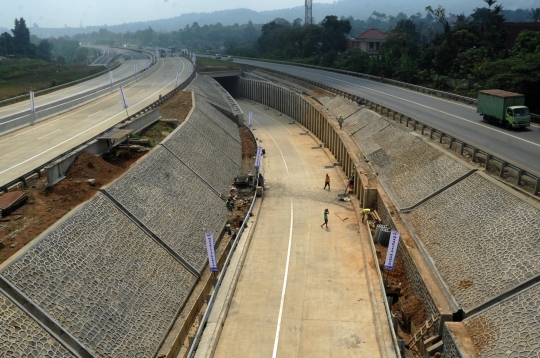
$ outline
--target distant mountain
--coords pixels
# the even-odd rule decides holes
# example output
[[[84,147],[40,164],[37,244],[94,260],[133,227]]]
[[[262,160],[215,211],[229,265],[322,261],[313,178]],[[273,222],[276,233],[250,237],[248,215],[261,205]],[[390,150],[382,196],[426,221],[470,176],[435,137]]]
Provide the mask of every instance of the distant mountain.
[[[156,31],[170,32],[182,29],[187,25],[191,25],[195,22],[202,26],[219,22],[224,25],[244,24],[251,20],[254,24],[261,24],[269,22],[277,18],[283,18],[292,21],[297,18],[304,19],[304,6],[300,6],[291,8],[259,12],[247,9],[238,9],[219,11],[207,13],[190,13],[167,19],[154,20],[143,22],[136,22],[110,26],[95,26],[76,28],[31,28],[31,33],[41,38],[88,33],[104,28],[112,32],[123,33],[129,31],[133,32],[150,27]],[[356,19],[366,19],[375,11],[389,15],[396,15],[400,12],[410,15],[417,13],[425,14],[425,7],[429,5],[436,7],[442,1],[425,0],[425,3],[417,0],[384,0],[373,2],[361,2],[357,0],[343,0],[328,4],[313,3],[313,16],[316,22],[320,22],[326,15],[334,15],[347,17],[352,16]],[[482,7],[486,4],[480,0],[471,1],[467,0],[452,0],[443,5],[449,13],[457,14],[461,13],[470,14],[475,7]],[[499,3],[506,9],[513,10],[519,8],[525,9],[540,7],[538,0],[500,0]]]

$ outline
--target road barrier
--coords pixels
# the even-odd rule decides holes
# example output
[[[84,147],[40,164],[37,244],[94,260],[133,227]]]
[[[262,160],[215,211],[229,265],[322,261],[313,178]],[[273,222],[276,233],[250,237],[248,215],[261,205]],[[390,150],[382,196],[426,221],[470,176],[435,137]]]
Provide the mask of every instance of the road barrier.
[[[433,126],[428,125],[416,119],[410,117],[390,108],[364,98],[309,79],[279,71],[258,66],[242,64],[243,68],[248,69],[255,69],[265,71],[306,83],[364,105],[368,108],[388,117],[395,121],[405,125],[407,127],[411,126],[414,131],[419,130],[421,134],[428,132],[430,139],[434,139],[434,135],[437,135],[441,145],[446,137],[450,149],[459,144],[460,155],[470,154],[474,163],[479,155],[485,157],[485,169],[488,170],[493,162],[497,163],[499,168],[499,177],[502,177],[506,169],[513,169],[517,174],[516,184],[520,186],[525,176],[535,183],[532,191],[535,196],[540,195],[540,174],[528,168],[512,164],[510,160],[500,155],[494,155],[484,148],[478,145],[473,145],[440,130]]]
[[[97,138],[115,128],[120,124],[124,124],[131,121],[148,112],[154,110],[177,93],[178,92],[186,88],[196,76],[196,72],[195,69],[188,79],[177,87],[154,102],[133,114],[111,127],[82,144],[76,146],[70,150],[60,155],[44,164],[39,166],[33,170],[18,178],[7,183],[0,183],[0,192],[8,192],[9,188],[22,183],[25,187],[28,178],[36,175],[41,178],[43,168],[53,164],[53,163],[75,151],[77,151],[81,148],[87,146]]]
[[[4,135],[29,125],[35,124],[54,116],[67,111],[103,96],[110,94],[110,91],[116,91],[116,86],[123,85],[127,85],[133,83],[141,78],[140,73],[136,73],[113,83],[113,85],[107,84],[90,90],[72,97],[65,98],[56,102],[45,105],[37,108],[36,113],[32,113],[30,109],[0,119],[0,135]],[[149,70],[144,70],[143,78],[155,71],[157,67],[153,64]]]

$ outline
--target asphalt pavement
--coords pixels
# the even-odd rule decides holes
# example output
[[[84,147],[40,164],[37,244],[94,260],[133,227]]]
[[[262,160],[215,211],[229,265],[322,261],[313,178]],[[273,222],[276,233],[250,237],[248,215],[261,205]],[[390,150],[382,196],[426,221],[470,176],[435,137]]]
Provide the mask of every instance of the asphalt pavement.
[[[507,130],[498,126],[482,122],[480,115],[476,113],[476,107],[458,103],[387,84],[321,70],[249,60],[235,59],[235,62],[249,64],[277,70],[316,81],[362,97],[393,109],[427,124],[511,163],[540,176],[540,127],[532,126],[525,130]]]

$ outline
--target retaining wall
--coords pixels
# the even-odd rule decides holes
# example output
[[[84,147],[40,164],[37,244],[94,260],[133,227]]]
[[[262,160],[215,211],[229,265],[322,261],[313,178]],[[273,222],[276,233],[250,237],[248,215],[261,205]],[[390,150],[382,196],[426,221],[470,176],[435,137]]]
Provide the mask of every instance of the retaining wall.
[[[203,132],[210,132],[206,144],[235,158],[241,158],[241,145],[228,145],[235,124],[217,110],[212,118],[193,115],[199,103],[194,97],[194,109],[188,119],[169,136],[168,140],[139,161],[126,173],[87,202],[76,208],[0,267],[0,278],[21,294],[9,296],[23,306],[30,304],[39,314],[41,324],[50,324],[53,330],[65,332],[83,349],[85,357],[151,357],[155,356],[178,314],[182,309],[207,262],[204,233],[210,231],[218,241],[227,216],[226,205],[209,183],[220,177],[219,185],[223,186],[228,177],[231,184],[238,168],[231,164],[197,163],[197,168],[190,168],[165,146],[181,139],[187,145],[195,139],[183,136],[183,130],[199,127]],[[8,336],[13,347],[24,347],[49,338],[45,335],[37,334],[36,341],[25,342],[33,337]],[[183,147],[176,147],[177,155],[184,156]],[[213,170],[195,172],[205,165]],[[209,156],[201,155],[198,160],[203,161]],[[0,312],[5,308],[0,303]]]
[[[412,213],[402,215],[413,234],[420,253],[441,286],[440,294],[444,295],[454,314],[460,308],[470,315],[487,308],[517,291],[525,289],[540,279],[538,258],[540,253],[540,211],[524,197],[509,191],[501,184],[483,174],[473,174],[474,170],[426,142],[422,138],[372,112],[357,107],[358,113],[346,99],[318,100],[330,110],[335,109],[334,117],[355,113],[345,121],[344,130],[336,130],[336,125],[303,98],[270,83],[240,78],[232,89],[242,97],[259,102],[276,109],[298,121],[325,143],[347,175],[356,174],[354,193],[366,207],[376,206],[384,222],[396,228],[392,216],[379,195],[374,196],[368,185],[369,178],[377,178],[396,203],[403,206],[418,205],[409,209]],[[441,307],[429,289],[408,247],[400,241],[399,253],[403,259],[408,277],[415,291],[425,302],[427,313],[442,317]],[[352,137],[377,173],[357,172],[351,154],[358,152],[343,143]],[[527,349],[536,349],[540,330],[529,324],[522,334],[531,337]],[[530,306],[514,307],[525,315],[538,317],[538,309]],[[444,320],[452,319],[452,313],[439,320],[439,334],[442,334]]]

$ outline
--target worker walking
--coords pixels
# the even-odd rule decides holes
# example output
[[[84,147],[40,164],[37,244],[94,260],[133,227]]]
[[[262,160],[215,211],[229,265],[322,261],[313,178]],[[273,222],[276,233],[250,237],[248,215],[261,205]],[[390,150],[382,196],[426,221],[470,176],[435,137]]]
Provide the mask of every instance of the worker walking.
[[[325,224],[327,229],[328,227],[328,220],[329,210],[327,209],[325,209],[323,214],[324,218],[324,222],[321,226],[322,229]]]
[[[326,173],[325,181],[325,185],[323,189],[326,189],[327,185],[329,190],[330,190],[330,178],[328,173]]]
[[[339,122],[340,129],[342,129],[342,127],[344,120],[342,116],[340,115],[338,119],[338,124]]]
[[[370,213],[370,209],[369,208],[365,208],[364,210],[363,208],[362,215],[362,222],[365,223]]]

